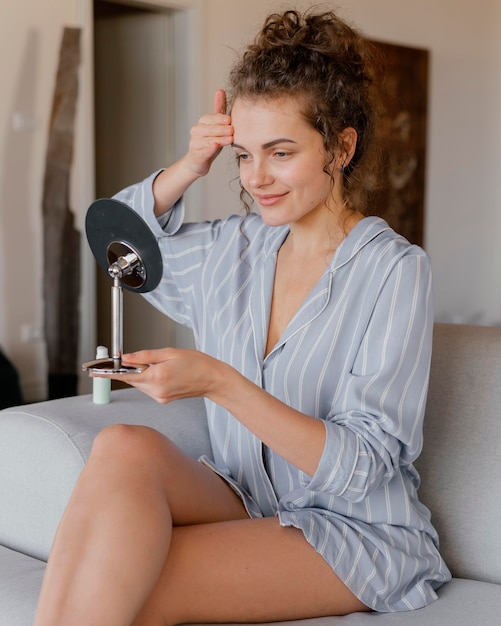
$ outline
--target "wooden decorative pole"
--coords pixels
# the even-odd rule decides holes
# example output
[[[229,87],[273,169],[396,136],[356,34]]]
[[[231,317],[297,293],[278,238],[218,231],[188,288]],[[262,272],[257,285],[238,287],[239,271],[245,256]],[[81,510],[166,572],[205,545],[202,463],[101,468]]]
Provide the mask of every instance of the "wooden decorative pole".
[[[73,158],[74,132],[78,91],[78,72],[81,55],[80,46],[81,28],[64,28],[61,46],[50,121],[42,201],[44,268],[43,286],[44,298],[44,327],[48,360],[48,393],[50,399],[73,395],[77,392],[78,369],[80,270],[80,234],[74,226],[74,216],[69,206],[70,172]]]

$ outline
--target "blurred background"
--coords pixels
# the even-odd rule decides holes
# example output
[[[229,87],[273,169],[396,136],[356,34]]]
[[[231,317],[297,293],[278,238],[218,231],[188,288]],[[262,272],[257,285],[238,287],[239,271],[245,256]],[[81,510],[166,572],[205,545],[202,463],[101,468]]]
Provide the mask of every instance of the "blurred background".
[[[81,28],[81,56],[69,204],[81,235],[78,355],[75,364],[94,358],[96,344],[106,342],[109,325],[109,279],[99,277],[82,228],[87,208],[96,197],[107,196],[177,158],[186,150],[191,125],[211,107],[214,90],[224,85],[236,51],[252,37],[268,13],[282,8],[305,8],[313,3],[266,0],[140,0],[116,2],[109,0],[0,0],[0,349],[17,372],[24,400],[30,402],[47,398],[47,356],[44,336],[42,204],[45,158],[62,33],[64,26]],[[336,10],[374,40],[428,51],[426,150],[422,245],[433,260],[436,321],[493,325],[501,323],[501,153],[501,3],[497,0],[421,0],[418,4],[396,0],[342,0],[320,4]],[[235,166],[228,150],[218,159],[210,176],[196,184],[188,196],[189,219],[210,219],[239,211]],[[166,345],[191,345],[190,333],[168,322],[138,296],[130,294],[125,303],[124,338],[125,350]],[[91,390],[87,377],[79,374],[78,391],[83,394]],[[2,377],[0,388],[10,383]]]

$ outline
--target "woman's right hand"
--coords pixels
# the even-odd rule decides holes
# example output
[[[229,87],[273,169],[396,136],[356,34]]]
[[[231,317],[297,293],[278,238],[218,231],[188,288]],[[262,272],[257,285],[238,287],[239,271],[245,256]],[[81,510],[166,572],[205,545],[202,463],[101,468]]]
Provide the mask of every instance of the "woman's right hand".
[[[153,182],[153,193],[155,201],[154,213],[159,216],[169,210],[195,180],[207,174],[213,162],[223,147],[233,143],[233,128],[231,124],[231,117],[225,113],[226,107],[226,96],[225,91],[220,89],[216,91],[214,98],[214,112],[201,117],[198,123],[192,128],[189,149],[185,156],[175,163],[161,172]]]
[[[226,109],[226,94],[224,90],[220,89],[216,91],[214,98],[214,113],[203,115],[195,126],[191,130],[191,138],[187,155],[185,157],[185,163],[192,171],[197,176],[203,176],[207,174],[213,162],[224,146],[231,145],[233,141],[233,128],[231,124],[231,117],[225,113]]]

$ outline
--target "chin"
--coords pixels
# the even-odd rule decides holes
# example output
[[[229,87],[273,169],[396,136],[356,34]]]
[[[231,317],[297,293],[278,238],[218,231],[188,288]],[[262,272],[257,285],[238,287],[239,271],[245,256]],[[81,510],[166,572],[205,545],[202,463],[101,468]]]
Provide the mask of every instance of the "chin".
[[[276,227],[288,225],[290,222],[290,216],[285,216],[271,210],[264,208],[259,207],[259,212],[265,224],[271,227]]]
[[[285,220],[279,220],[267,219],[263,218],[264,223],[268,226],[271,227],[280,227],[285,226],[289,224],[289,221]]]

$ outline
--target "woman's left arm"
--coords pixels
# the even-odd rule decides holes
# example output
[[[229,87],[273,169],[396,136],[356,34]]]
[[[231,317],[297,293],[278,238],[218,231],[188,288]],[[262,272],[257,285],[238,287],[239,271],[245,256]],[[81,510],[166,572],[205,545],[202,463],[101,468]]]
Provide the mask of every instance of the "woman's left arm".
[[[225,408],[269,447],[310,476],[314,476],[324,448],[326,433],[323,421],[306,415],[282,402],[249,380],[230,365],[198,351],[174,348],[154,349],[124,355],[123,359],[126,364],[149,363],[150,367],[140,374],[119,375],[120,380],[134,386],[162,404],[189,397],[206,397]]]

